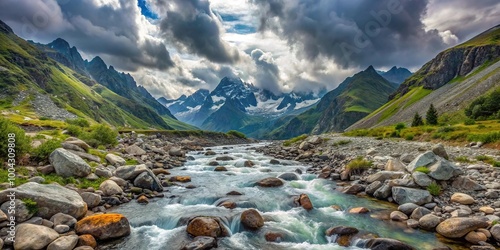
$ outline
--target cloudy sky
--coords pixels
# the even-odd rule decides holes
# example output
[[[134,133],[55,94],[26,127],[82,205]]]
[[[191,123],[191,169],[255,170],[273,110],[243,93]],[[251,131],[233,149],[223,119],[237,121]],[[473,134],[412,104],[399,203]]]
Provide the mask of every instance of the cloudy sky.
[[[395,65],[409,68],[413,72],[436,55],[439,51],[462,42],[489,28],[499,24],[500,16],[500,2],[495,0],[342,0],[0,0],[0,19],[10,25],[19,36],[46,44],[59,37],[77,47],[85,58],[89,60],[98,55],[119,70],[131,73],[139,84],[144,86],[156,97],[175,98],[202,88],[213,89],[224,76],[240,77],[246,81],[275,92],[284,91],[316,91],[323,88],[331,90],[347,77],[371,65],[382,71]]]

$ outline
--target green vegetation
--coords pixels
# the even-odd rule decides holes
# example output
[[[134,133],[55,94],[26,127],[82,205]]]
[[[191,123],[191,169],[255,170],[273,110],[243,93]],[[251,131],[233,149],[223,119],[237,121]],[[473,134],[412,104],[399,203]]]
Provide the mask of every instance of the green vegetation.
[[[409,141],[412,141],[414,139],[414,135],[412,134],[407,134],[406,136],[405,134],[405,139]]]
[[[226,134],[237,137],[237,138],[241,138],[245,139],[247,138],[245,134],[235,130],[231,130],[226,133]]]
[[[425,166],[421,166],[419,167],[418,167],[414,170],[417,172],[425,173],[426,174],[430,173],[430,170]]]
[[[432,182],[426,189],[428,190],[431,195],[436,196],[440,195],[441,191],[441,188],[436,182]]]
[[[117,131],[103,124],[102,124],[91,127],[91,132],[83,136],[84,140],[91,146],[93,147],[97,147],[101,145],[106,146],[114,146],[118,143],[117,139],[118,135]]]
[[[67,134],[76,137],[80,137],[83,133],[82,127],[74,125],[70,125],[65,129],[67,130]]]
[[[395,130],[399,131],[407,127],[406,126],[404,123],[398,123],[397,125],[396,123]]]
[[[9,181],[8,175],[9,173],[7,169],[2,167],[0,167],[0,183],[8,183]],[[14,181],[14,186],[19,186],[29,181],[25,178],[15,178]],[[19,168],[16,168],[16,174],[18,174]]]
[[[89,121],[85,119],[81,118],[78,118],[74,119],[67,119],[66,122],[67,123],[71,125],[73,125],[81,127],[89,127],[90,125]]]
[[[45,180],[44,184],[57,183],[63,186],[70,184],[72,184],[81,189],[92,187],[97,190],[98,189],[100,184],[106,180],[108,178],[101,177],[98,179],[94,181],[89,180],[85,178],[76,178],[72,177],[66,178],[60,176],[56,174],[50,174],[46,175],[39,175],[45,179]]]
[[[6,119],[0,117],[0,161],[2,162],[9,157],[9,153],[19,159],[25,155],[30,150],[31,146],[31,139],[25,135],[25,131]],[[9,152],[11,147],[14,152]]]
[[[437,111],[433,105],[432,102],[427,112],[426,117],[426,121],[428,125],[437,125],[438,123],[438,115]]]
[[[470,118],[476,120],[500,119],[500,86],[492,92],[484,96],[482,96],[474,100],[465,110],[465,115]]]
[[[43,161],[47,160],[50,154],[56,149],[61,147],[61,141],[57,139],[52,139],[44,142],[38,147],[34,149],[32,154],[32,158],[37,161]]]
[[[464,156],[459,156],[455,158],[455,161],[459,162],[468,163],[472,162],[468,157]]]
[[[283,142],[283,146],[287,146],[286,147],[290,146],[295,143],[305,140],[308,136],[309,135],[304,134],[299,136],[298,136],[290,139]]]
[[[137,165],[140,163],[135,159],[126,159],[126,165]]]
[[[500,223],[498,220],[494,220],[493,222],[492,220],[491,226],[494,226]]]
[[[27,199],[21,199],[21,200],[24,204],[28,210],[30,214],[35,214],[39,211],[38,210],[37,202],[31,199],[25,198]]]
[[[334,146],[338,146],[345,145],[351,143],[351,140],[340,140],[335,142],[331,145]]]
[[[372,162],[370,161],[365,160],[363,157],[360,156],[355,159],[351,161],[347,164],[346,169],[351,170],[364,170],[369,168],[372,166]]]

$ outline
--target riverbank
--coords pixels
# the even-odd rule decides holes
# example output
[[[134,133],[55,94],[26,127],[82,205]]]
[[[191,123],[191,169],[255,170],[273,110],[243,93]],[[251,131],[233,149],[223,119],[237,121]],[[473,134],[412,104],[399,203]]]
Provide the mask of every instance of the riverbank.
[[[399,204],[398,210],[391,213],[390,218],[395,221],[403,221],[408,227],[437,232],[446,237],[466,240],[472,249],[494,249],[499,246],[500,236],[500,225],[497,225],[500,214],[500,168],[491,166],[500,160],[500,154],[498,150],[475,147],[450,147],[424,142],[415,142],[400,140],[379,140],[372,138],[345,137],[338,135],[311,136],[286,147],[278,142],[256,150],[260,152],[281,159],[296,160],[313,166],[306,171],[316,174],[321,178],[336,181],[342,192],[360,196],[366,195]],[[370,165],[354,168],[346,167],[359,156]]]

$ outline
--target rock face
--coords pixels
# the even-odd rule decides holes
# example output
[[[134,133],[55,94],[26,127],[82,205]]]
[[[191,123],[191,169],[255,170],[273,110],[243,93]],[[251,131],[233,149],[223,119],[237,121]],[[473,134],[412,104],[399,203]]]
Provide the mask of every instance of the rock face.
[[[368,248],[372,250],[414,250],[416,249],[411,246],[406,244],[399,241],[393,239],[381,238],[375,238],[377,239],[372,239],[368,240],[364,248]]]
[[[482,220],[471,218],[466,218],[461,217],[457,218],[451,218],[444,221],[439,224],[436,229],[437,232],[442,235],[449,238],[459,238],[464,236],[472,231],[480,228],[484,228],[488,227],[488,223]]]
[[[33,182],[29,182],[13,189],[8,189],[0,192],[0,204],[8,200],[10,192],[16,192],[16,199],[31,199],[37,203],[38,211],[38,216],[46,219],[50,219],[55,214],[59,212],[70,215],[76,218],[80,218],[84,216],[87,210],[87,206],[78,193],[74,191],[56,184],[40,184]]]
[[[198,236],[219,237],[224,235],[224,231],[222,227],[216,219],[211,217],[196,217],[189,222],[186,230],[190,234],[196,237]]]
[[[264,220],[258,211],[254,209],[248,209],[242,213],[240,219],[241,219],[241,223],[246,227],[252,229],[258,229],[264,225]]]
[[[91,173],[91,169],[89,165],[80,157],[62,148],[58,148],[50,154],[49,159],[50,162],[54,168],[57,174],[61,176],[66,178],[71,177],[86,177]]]
[[[120,214],[100,214],[86,217],[82,220],[78,221],[75,227],[77,234],[90,234],[98,240],[104,240],[123,237],[130,234],[130,227],[129,222],[127,218]]]
[[[392,187],[392,196],[395,202],[399,204],[409,203],[413,203],[419,205],[421,205],[432,202],[432,197],[429,192],[430,191],[425,190],[409,188],[401,187]]]
[[[283,181],[278,178],[270,177],[268,178],[266,178],[258,182],[257,181],[257,185],[261,186],[262,187],[276,187],[281,186],[283,185]]]
[[[54,230],[44,226],[25,223],[18,225],[16,232],[16,238],[14,244],[14,248],[17,250],[43,249],[53,241],[59,237],[59,234]]]

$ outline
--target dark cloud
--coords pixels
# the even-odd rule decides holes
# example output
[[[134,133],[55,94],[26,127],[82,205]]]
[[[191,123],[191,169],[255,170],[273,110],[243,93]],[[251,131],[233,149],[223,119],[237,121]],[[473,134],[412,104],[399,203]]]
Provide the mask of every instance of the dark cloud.
[[[279,68],[275,63],[271,55],[265,53],[259,49],[255,49],[250,54],[257,68],[257,70],[253,76],[256,80],[255,85],[264,89],[269,90],[276,94],[281,92],[281,85],[280,72]]]
[[[88,54],[95,54],[110,58],[115,66],[121,69],[134,71],[141,67],[155,68],[161,70],[171,68],[174,64],[164,44],[159,41],[140,34],[141,25],[137,19],[140,12],[135,1],[122,0],[116,1],[117,6],[109,5],[98,6],[89,1],[60,1],[50,0],[42,1],[20,0],[2,0],[0,4],[0,17],[14,27],[15,32],[22,37],[48,43],[58,37],[65,39],[71,44]]]
[[[312,61],[320,57],[332,58],[336,63],[346,67],[362,67],[372,64],[379,67],[395,65],[412,66],[420,65],[446,46],[436,30],[425,31],[424,26],[421,20],[426,12],[427,0],[385,0],[381,1],[365,0],[348,1],[338,0],[318,0],[314,1],[304,0],[293,1],[275,0],[251,0],[261,7],[261,30],[271,30],[284,38],[299,51],[299,55]]]
[[[181,47],[192,53],[202,56],[213,62],[220,63],[234,63],[240,60],[239,52],[221,39],[222,31],[221,21],[211,10],[209,1],[205,0],[172,0],[170,1],[163,0],[150,2],[155,5],[159,11],[164,11],[160,26],[163,33],[171,40],[175,42]]]

